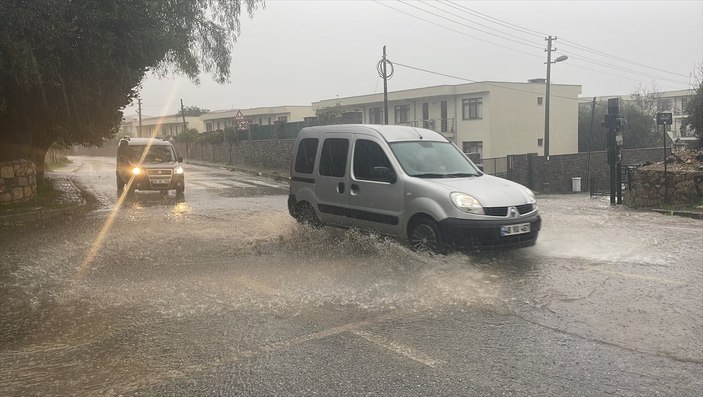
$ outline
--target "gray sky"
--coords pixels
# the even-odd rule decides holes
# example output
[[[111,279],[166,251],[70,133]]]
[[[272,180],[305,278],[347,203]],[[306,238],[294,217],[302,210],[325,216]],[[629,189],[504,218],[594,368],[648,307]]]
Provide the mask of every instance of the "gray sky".
[[[301,1],[267,0],[265,9],[256,10],[251,19],[244,13],[238,43],[234,46],[230,83],[218,86],[208,75],[203,75],[199,86],[181,77],[159,78],[148,75],[141,91],[144,115],[172,114],[178,111],[181,97],[186,105],[196,105],[210,110],[285,105],[310,105],[312,101],[382,92],[383,84],[375,69],[385,43],[390,61],[474,81],[522,81],[546,76],[546,35],[557,36],[555,57],[562,54],[570,56],[568,60],[552,66],[552,83],[581,84],[583,96],[630,94],[641,84],[648,86],[655,82],[660,90],[688,89],[695,65],[703,63],[703,0],[677,1],[416,1]],[[389,82],[389,91],[445,84],[458,84],[466,81],[396,66],[394,75]],[[124,110],[127,115],[136,113],[133,105]]]

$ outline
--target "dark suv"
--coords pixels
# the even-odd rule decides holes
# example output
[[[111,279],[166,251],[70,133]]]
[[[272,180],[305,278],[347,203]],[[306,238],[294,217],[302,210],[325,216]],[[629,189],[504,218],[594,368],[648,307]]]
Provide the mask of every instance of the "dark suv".
[[[157,190],[166,195],[169,190],[175,190],[177,194],[182,194],[185,189],[184,171],[181,165],[182,157],[178,157],[174,147],[169,141],[157,138],[137,138],[123,137],[119,143],[117,153],[116,180],[117,190],[121,193],[126,185],[130,188],[130,193],[136,190]],[[128,182],[133,178],[130,186]]]

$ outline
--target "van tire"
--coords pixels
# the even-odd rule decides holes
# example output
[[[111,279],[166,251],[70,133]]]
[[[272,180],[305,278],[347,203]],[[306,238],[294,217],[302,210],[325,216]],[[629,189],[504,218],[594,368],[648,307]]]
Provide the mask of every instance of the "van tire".
[[[408,228],[408,241],[412,250],[417,252],[444,253],[444,244],[436,222],[430,218],[425,216],[421,216],[413,220]]]
[[[318,227],[323,226],[317,216],[313,207],[310,203],[306,202],[302,202],[297,205],[296,220],[300,223],[309,225],[313,227]]]

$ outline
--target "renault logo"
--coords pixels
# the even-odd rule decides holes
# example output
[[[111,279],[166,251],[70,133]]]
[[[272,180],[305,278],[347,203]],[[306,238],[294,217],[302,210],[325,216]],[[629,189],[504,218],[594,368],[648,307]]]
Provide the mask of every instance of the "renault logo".
[[[516,218],[518,215],[518,210],[514,207],[509,207],[508,216],[511,218]]]

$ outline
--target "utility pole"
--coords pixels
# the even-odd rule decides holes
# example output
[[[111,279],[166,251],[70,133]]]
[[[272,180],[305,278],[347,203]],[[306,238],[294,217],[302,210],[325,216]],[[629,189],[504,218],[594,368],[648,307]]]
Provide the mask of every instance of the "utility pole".
[[[139,137],[142,137],[142,101],[140,97],[138,99],[138,117],[139,121],[138,134]]]
[[[183,101],[184,100],[180,99],[181,109],[183,125],[183,133],[187,132],[187,126],[185,117],[185,113],[184,108]]]
[[[552,40],[556,41],[557,37],[551,35],[544,39],[547,41],[547,49],[544,51],[547,52],[547,62],[546,81],[545,104],[545,112],[544,135],[544,155],[547,160],[549,160],[549,142],[550,110],[550,89],[551,67],[551,52],[557,50],[552,48]]]
[[[393,73],[393,64],[387,60],[386,51],[386,47],[384,44],[383,49],[383,54],[382,58],[377,65],[377,69],[379,76],[383,78],[384,84],[384,124],[387,125],[388,123],[388,98],[387,81],[392,77]],[[390,73],[388,68],[390,65]]]
[[[591,192],[590,172],[591,166],[590,168],[591,157],[592,141],[592,137],[594,133],[595,112],[596,104],[596,97],[593,97],[592,106],[591,122],[590,131],[588,138],[588,148],[587,167],[587,171],[586,184],[589,188],[589,192]]]

